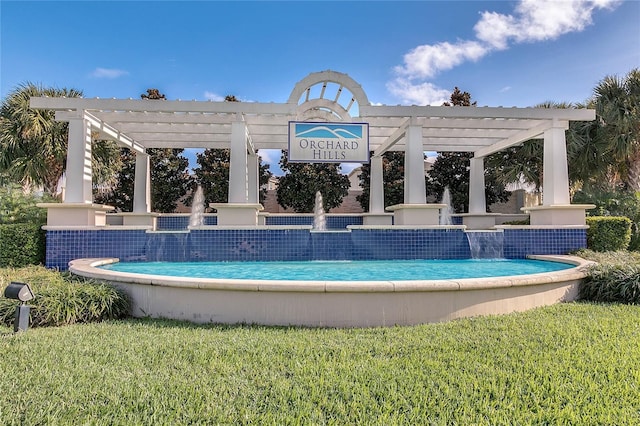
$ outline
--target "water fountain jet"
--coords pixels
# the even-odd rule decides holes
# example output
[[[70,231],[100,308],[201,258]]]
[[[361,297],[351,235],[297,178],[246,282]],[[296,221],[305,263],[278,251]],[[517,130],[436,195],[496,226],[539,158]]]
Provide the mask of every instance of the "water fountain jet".
[[[320,191],[317,191],[315,197],[314,215],[313,230],[324,231],[326,230],[326,219],[323,204],[323,200]]]
[[[204,212],[205,208],[204,199],[204,195],[201,186],[198,186],[194,195],[191,210],[189,221],[189,228],[192,228],[202,226],[204,223]]]
[[[451,205],[451,196],[450,191],[448,185],[444,190],[442,199],[441,204],[445,204],[447,206],[441,209],[439,224],[447,226],[452,225],[452,215],[454,211]]]

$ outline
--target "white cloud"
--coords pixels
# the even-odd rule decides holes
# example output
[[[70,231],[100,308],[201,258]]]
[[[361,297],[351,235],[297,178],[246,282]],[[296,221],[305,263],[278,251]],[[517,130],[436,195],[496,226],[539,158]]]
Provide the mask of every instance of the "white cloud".
[[[555,39],[567,33],[583,31],[592,21],[593,12],[597,9],[617,7],[621,0],[607,0],[587,1],[577,0],[569,1],[547,0],[522,0],[516,7],[514,15],[504,15],[493,12],[483,12],[481,18],[475,26],[476,37],[496,49],[506,49],[510,41],[517,43],[542,41]]]
[[[97,78],[115,79],[125,75],[129,75],[129,72],[124,70],[118,69],[113,69],[97,67],[91,74],[92,77]]]
[[[431,83],[427,82],[419,83],[415,83],[405,78],[399,77],[387,83],[387,89],[394,95],[401,99],[402,104],[419,105],[439,105],[450,99],[450,91],[439,88]]]
[[[517,5],[513,14],[506,15],[488,11],[482,12],[481,17],[474,27],[476,40],[461,40],[454,43],[442,42],[436,44],[418,46],[403,56],[404,63],[394,68],[395,78],[387,84],[388,91],[401,98],[403,103],[408,103],[434,105],[448,99],[448,92],[426,81],[439,73],[450,69],[469,61],[477,61],[493,51],[508,49],[511,44],[552,40],[568,33],[582,31],[592,23],[592,16],[595,10],[604,8],[613,9],[623,0],[521,0]]]
[[[511,86],[506,86],[502,88],[498,91],[501,93],[503,93],[511,90]]]
[[[455,44],[445,42],[434,45],[423,45],[415,48],[404,56],[404,65],[396,67],[395,70],[398,74],[408,76],[411,78],[430,78],[436,75],[438,72],[450,69],[468,60],[474,61],[480,58],[486,54],[487,48],[475,41],[461,41]]]
[[[204,95],[205,99],[217,102],[224,101],[224,97],[212,92],[206,91],[205,91]]]

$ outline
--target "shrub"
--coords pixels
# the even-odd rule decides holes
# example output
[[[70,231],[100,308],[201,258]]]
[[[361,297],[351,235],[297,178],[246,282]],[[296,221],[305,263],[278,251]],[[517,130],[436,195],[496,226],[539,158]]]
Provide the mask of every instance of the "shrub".
[[[40,264],[44,262],[45,254],[45,232],[41,229],[40,224],[20,223],[14,224],[6,224],[0,225],[0,267],[20,267],[32,264]]]
[[[611,302],[631,304],[640,304],[640,253],[621,251],[600,253],[589,250],[579,250],[576,255],[599,263],[590,267],[588,276],[580,286],[579,295],[581,299],[597,302]]]
[[[57,201],[47,196],[40,197],[33,194],[24,194],[22,190],[18,185],[12,184],[0,185],[0,224],[23,223],[30,223],[44,225],[46,221],[47,210],[36,206],[38,202],[50,202]]]
[[[526,218],[528,219],[517,220],[505,222],[504,225],[530,225],[530,218]]]
[[[580,298],[583,299],[598,302],[611,302],[631,304],[635,305],[640,304],[640,263],[623,265],[599,264],[590,268],[589,275],[584,281],[580,287]]]
[[[626,250],[629,244],[631,237],[631,220],[626,217],[620,217],[601,216],[597,217],[586,217],[586,224],[590,227],[587,231],[587,247],[595,251],[607,251]]]
[[[595,204],[596,208],[591,214],[599,216],[623,216],[627,217],[632,221],[631,234],[631,241],[629,245],[629,250],[640,250],[640,192],[634,192],[617,189],[602,190],[604,189],[590,188],[592,189],[579,191],[573,197],[573,203],[582,204]]]
[[[78,323],[94,322],[125,317],[129,311],[129,299],[123,292],[110,285],[75,277],[68,274],[62,274],[39,267],[32,267],[16,269],[8,268],[0,271],[0,290],[3,291],[10,281],[17,281],[28,282],[36,297],[29,302],[31,308],[31,326],[57,326]],[[0,301],[0,322],[10,326],[14,320],[16,302],[3,297]]]

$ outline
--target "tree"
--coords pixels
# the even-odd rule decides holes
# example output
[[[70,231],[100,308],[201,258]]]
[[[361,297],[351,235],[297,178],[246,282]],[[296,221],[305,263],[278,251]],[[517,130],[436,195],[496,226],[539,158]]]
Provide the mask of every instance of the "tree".
[[[41,96],[58,97],[82,97],[82,92],[75,89],[61,89],[47,88],[31,83],[25,83],[9,94],[3,102],[0,112],[0,170],[5,171],[13,181],[18,182],[27,187],[42,186],[47,194],[55,196],[59,181],[65,170],[68,135],[68,123],[56,121],[54,111],[50,110],[37,110],[30,108],[29,104],[31,97]]]
[[[28,82],[19,86],[3,101],[0,116],[0,172],[8,180],[19,183],[28,189],[41,185],[45,193],[52,197],[56,197],[59,181],[66,169],[66,161],[68,141],[68,122],[55,121],[54,110],[36,110],[29,107],[30,98],[35,96],[62,97],[81,97],[83,92],[75,89],[66,89],[47,88]],[[92,161],[94,169],[93,182],[98,185],[110,181],[118,167],[118,155],[116,146],[106,141],[94,141],[92,145]]]
[[[165,148],[151,148],[146,150],[150,158],[151,196],[153,211],[169,213],[175,211],[178,203],[187,193],[192,184],[192,179],[188,172],[188,159],[182,155],[185,149]],[[117,175],[117,182],[114,186],[114,190],[109,193],[96,196],[96,201],[111,205],[122,211],[133,211],[133,200],[135,176],[135,154],[126,148],[120,150],[120,162],[121,168]],[[166,100],[165,95],[160,93],[157,89],[147,89],[147,94],[142,94],[141,99],[160,100]]]
[[[120,161],[120,169],[114,176],[115,183],[111,188],[111,190],[94,194],[94,198],[97,203],[109,205],[114,207],[120,211],[131,212],[133,209],[133,202],[135,175],[135,154],[129,148],[121,148],[119,157]]]
[[[598,137],[603,138],[608,148],[604,155],[608,154],[617,162],[619,175],[626,189],[635,192],[640,191],[640,68],[632,69],[624,78],[618,78],[614,76],[607,76],[594,88],[596,113],[599,126]]]
[[[426,184],[427,194],[434,196],[438,201],[442,198],[445,188],[449,186],[452,202],[452,206],[457,213],[468,212],[469,178],[469,166],[470,160],[474,154],[470,152],[445,152],[439,154],[427,178]],[[485,164],[485,197],[487,208],[493,203],[507,200],[510,194],[499,180],[497,170],[489,165]],[[467,92],[462,92],[456,86],[450,97],[450,102],[445,102],[442,106],[476,106],[477,102],[471,102],[471,95]]]
[[[146,94],[141,94],[141,99],[158,100],[166,100],[166,99],[165,95],[160,93],[158,89],[154,88],[149,88],[151,89],[147,89]]]
[[[209,149],[197,154],[197,161],[200,167],[194,168],[195,178],[195,182],[203,188],[206,204],[213,203],[224,203],[228,202],[229,183],[230,153],[230,149]],[[259,157],[259,184],[260,188],[259,195],[259,202],[263,204],[266,197],[266,190],[262,187],[267,184],[269,179],[272,175],[269,169],[269,165],[265,163]],[[191,204],[191,198],[188,199],[187,204]]]
[[[152,211],[169,213],[175,211],[177,204],[187,193],[192,186],[192,179],[188,171],[189,162],[187,158],[181,155],[185,149],[165,148],[146,149],[150,156],[151,178],[151,189]]]
[[[404,152],[400,151],[388,151],[383,154],[384,204],[385,208],[392,205],[404,203]],[[369,211],[370,189],[370,177],[371,169],[370,164],[363,164],[359,178],[360,184],[363,189],[362,194],[355,197],[362,207],[364,211]]]
[[[206,204],[213,203],[228,203],[230,159],[230,149],[218,149],[207,149],[202,152],[197,154],[197,161],[200,166],[194,169],[196,184],[202,186]],[[259,195],[259,202],[263,204],[266,197],[266,189],[261,188],[267,184],[272,174],[269,170],[270,166],[262,162],[261,158],[259,158],[259,184],[260,188]],[[229,102],[241,102],[233,95],[226,95],[224,101]],[[186,201],[190,205],[192,201],[191,197]]]
[[[285,208],[290,208],[299,213],[313,211],[316,191],[320,191],[323,197],[324,207],[326,211],[339,206],[342,202],[343,198],[347,195],[350,184],[348,177],[340,173],[340,165],[336,163],[292,163],[288,161],[287,151],[283,151],[280,161],[280,167],[286,174],[279,179],[277,192],[278,204]]]
[[[195,182],[202,187],[205,199],[205,205],[212,203],[228,203],[228,197],[229,178],[230,158],[230,149],[207,149],[197,155],[197,162],[200,167],[194,168]]]

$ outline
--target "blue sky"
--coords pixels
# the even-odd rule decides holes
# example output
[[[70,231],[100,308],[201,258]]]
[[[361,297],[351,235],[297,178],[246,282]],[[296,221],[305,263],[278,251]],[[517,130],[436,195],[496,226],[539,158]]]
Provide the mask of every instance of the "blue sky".
[[[360,83],[371,102],[386,104],[440,104],[455,86],[470,93],[480,106],[530,107],[545,101],[583,102],[591,96],[593,88],[606,75],[622,76],[640,65],[640,1],[592,1],[546,0],[494,1],[363,1],[233,2],[199,1],[192,2],[152,1],[0,1],[0,83],[2,98],[26,80],[48,86],[82,89],[85,97],[118,98],[138,98],[147,88],[156,87],[170,99],[220,100],[229,93],[244,101],[285,102],[296,83],[310,73],[330,69],[346,73]]]

